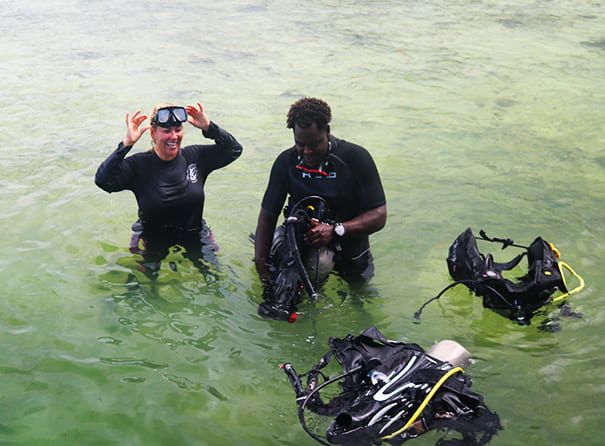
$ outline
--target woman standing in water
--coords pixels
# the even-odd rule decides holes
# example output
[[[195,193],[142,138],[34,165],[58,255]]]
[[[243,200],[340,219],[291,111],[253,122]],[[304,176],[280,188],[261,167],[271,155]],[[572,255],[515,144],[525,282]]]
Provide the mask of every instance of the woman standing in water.
[[[185,247],[185,255],[199,268],[205,270],[202,259],[216,263],[215,251],[219,248],[213,243],[212,235],[203,218],[204,194],[204,184],[210,173],[231,163],[241,155],[242,147],[232,135],[208,119],[201,104],[183,107],[166,104],[156,106],[151,115],[150,125],[142,125],[148,117],[139,110],[132,115],[126,114],[127,133],[124,139],[113,153],[98,167],[94,182],[102,189],[108,192],[131,190],[135,195],[138,205],[138,221],[134,224],[130,250],[143,255],[146,272],[157,275],[161,261],[167,254],[170,247],[177,244]],[[214,144],[181,146],[184,132],[182,124],[186,122],[201,130],[204,136],[214,140]],[[150,131],[152,147],[149,151],[125,157],[146,130]]]

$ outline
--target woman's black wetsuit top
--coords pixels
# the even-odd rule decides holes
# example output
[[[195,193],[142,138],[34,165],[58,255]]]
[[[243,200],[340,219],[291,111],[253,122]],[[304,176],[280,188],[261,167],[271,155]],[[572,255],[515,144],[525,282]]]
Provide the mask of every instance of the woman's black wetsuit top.
[[[203,133],[205,137],[213,139],[216,144],[208,145],[191,145],[182,148],[172,161],[162,161],[154,151],[137,153],[125,159],[132,146],[125,147],[121,142],[118,147],[99,167],[94,181],[99,187],[108,192],[132,190],[137,200],[139,219],[145,231],[172,230],[198,231],[203,228],[202,218],[204,203],[204,184],[209,174],[214,170],[228,165],[240,156],[243,148],[232,135],[211,121],[210,127]]]

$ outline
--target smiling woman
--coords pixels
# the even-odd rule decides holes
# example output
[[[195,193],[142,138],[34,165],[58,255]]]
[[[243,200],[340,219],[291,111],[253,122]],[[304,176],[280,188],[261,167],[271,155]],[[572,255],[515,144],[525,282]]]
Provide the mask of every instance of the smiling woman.
[[[206,260],[215,262],[214,253],[217,249],[213,242],[211,233],[202,217],[204,202],[204,185],[209,173],[229,164],[240,156],[243,149],[234,137],[209,120],[200,103],[195,106],[180,107],[169,104],[158,105],[153,110],[150,125],[142,126],[147,117],[138,111],[132,115],[126,114],[127,134],[118,147],[98,168],[95,179],[96,184],[107,192],[130,190],[134,193],[139,206],[138,221],[132,226],[135,233],[131,241],[131,251],[143,254],[145,261],[143,268],[155,276],[159,267],[159,263],[166,255],[170,247],[178,243],[185,247],[187,256],[201,268],[202,251],[207,251]],[[184,121],[202,130],[205,137],[215,140],[213,145],[194,145],[181,148]],[[146,130],[150,130],[153,148],[149,151],[124,158]]]

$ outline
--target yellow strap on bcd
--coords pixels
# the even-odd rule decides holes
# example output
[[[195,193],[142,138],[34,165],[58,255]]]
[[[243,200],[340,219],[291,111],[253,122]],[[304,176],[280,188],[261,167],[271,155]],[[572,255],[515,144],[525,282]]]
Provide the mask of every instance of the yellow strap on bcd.
[[[580,283],[577,287],[572,290],[565,293],[553,299],[553,302],[555,302],[563,299],[574,293],[579,292],[584,287],[585,283],[582,277],[575,272],[569,265],[561,261],[558,264],[562,279],[566,289],[567,289],[567,284],[563,272],[563,268],[567,269],[572,275],[578,279]]]
[[[390,439],[398,435],[406,430],[413,424],[437,391],[449,377],[458,372],[464,373],[463,368],[457,367],[450,370],[440,378],[440,379],[431,390],[415,412],[408,421],[402,428],[395,432],[386,436],[380,438],[383,440]]]

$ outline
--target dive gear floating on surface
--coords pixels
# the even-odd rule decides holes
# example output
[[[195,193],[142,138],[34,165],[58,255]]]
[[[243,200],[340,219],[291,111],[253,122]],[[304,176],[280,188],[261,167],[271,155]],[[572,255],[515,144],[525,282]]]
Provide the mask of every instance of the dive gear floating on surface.
[[[430,349],[436,356],[426,353],[418,344],[409,344],[388,340],[376,327],[369,327],[360,336],[347,335],[344,339],[333,338],[329,340],[330,349],[310,371],[299,376],[289,362],[281,366],[295,391],[297,399],[299,419],[303,428],[312,438],[324,445],[335,444],[375,444],[385,441],[394,444],[400,444],[431,429],[449,429],[462,432],[467,445],[485,445],[501,427],[498,415],[485,407],[482,397],[470,390],[472,382],[460,367],[439,359],[448,357],[457,364],[465,364],[470,358],[470,354],[461,346],[453,341],[443,341]],[[342,392],[324,403],[319,392],[331,384],[344,379],[340,386]],[[330,379],[320,370],[328,365],[333,354],[342,368],[343,373]],[[305,417],[306,410],[326,419],[328,426],[323,433],[316,425],[310,427]],[[307,375],[307,385],[304,389],[301,379]]]
[[[583,288],[585,282],[570,266],[559,260],[560,254],[553,244],[547,242],[540,237],[536,238],[529,247],[515,244],[512,239],[489,238],[484,231],[480,231],[480,239],[491,242],[502,243],[502,249],[512,246],[526,250],[506,263],[496,263],[491,254],[484,255],[478,250],[476,238],[469,227],[456,238],[456,239],[449,249],[447,260],[449,273],[455,282],[447,286],[435,297],[425,303],[414,316],[418,319],[422,310],[430,301],[438,299],[444,292],[458,284],[464,284],[478,296],[483,297],[483,306],[503,313],[520,324],[528,324],[535,311],[547,303],[561,300]],[[503,271],[508,271],[518,265],[524,256],[527,256],[528,272],[515,282],[503,277]],[[562,268],[566,269],[579,280],[580,285],[569,292]],[[563,293],[553,299],[552,295],[558,291]]]

